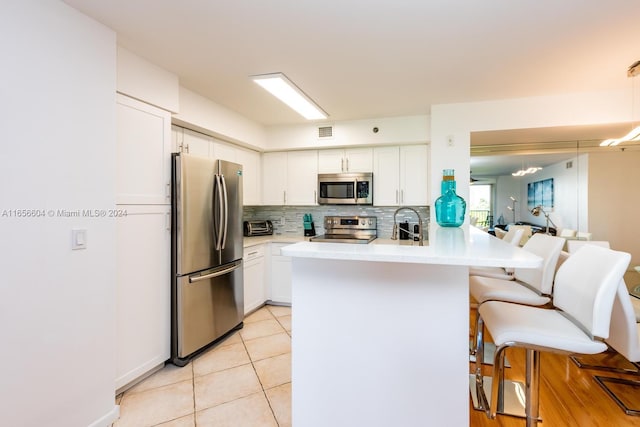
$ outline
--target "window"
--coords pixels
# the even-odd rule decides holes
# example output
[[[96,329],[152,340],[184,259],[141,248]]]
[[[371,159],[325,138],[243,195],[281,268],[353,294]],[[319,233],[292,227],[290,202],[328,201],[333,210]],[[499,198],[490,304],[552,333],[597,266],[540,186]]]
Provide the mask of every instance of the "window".
[[[469,215],[470,215],[471,223],[475,220],[478,227],[493,227],[493,218],[491,206],[492,206],[492,184],[475,184],[470,186]]]

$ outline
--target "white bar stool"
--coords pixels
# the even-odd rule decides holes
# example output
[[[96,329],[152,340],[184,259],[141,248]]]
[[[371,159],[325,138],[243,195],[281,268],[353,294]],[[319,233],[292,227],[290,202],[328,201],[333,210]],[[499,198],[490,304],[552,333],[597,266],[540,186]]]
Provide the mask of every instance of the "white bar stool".
[[[501,267],[475,267],[471,266],[469,269],[469,276],[479,276],[495,278],[506,280],[513,280],[514,269]],[[518,246],[521,239],[524,233],[524,230],[520,228],[514,228],[506,232],[506,233],[502,238],[502,240],[514,246]]]
[[[606,340],[607,344],[630,362],[637,368],[640,361],[640,325],[637,321],[631,298],[636,298],[630,296],[625,282],[621,281],[618,287],[612,311],[610,334]],[[628,379],[617,378],[595,375],[596,381],[627,415],[640,415],[640,408],[631,404],[625,397],[628,393],[618,393],[623,390],[631,390],[631,394],[640,387],[640,381]],[[616,368],[598,367],[589,366],[593,368],[599,368],[619,372]]]
[[[469,288],[471,296],[477,301],[479,307],[487,301],[503,301],[536,306],[543,306],[550,303],[556,266],[564,243],[563,238],[548,235],[541,233],[535,233],[522,248],[543,258],[542,266],[537,269],[526,269],[518,268],[514,269],[513,280],[509,280],[479,276],[469,276]],[[474,337],[470,353],[472,357],[482,355],[481,359],[484,359],[484,343],[482,337],[482,318],[478,310],[476,314]]]
[[[629,254],[591,245],[587,245],[566,260],[557,272],[553,300],[554,310],[499,301],[487,301],[479,307],[480,314],[484,320],[484,324],[492,336],[497,349],[495,354],[490,397],[490,401],[485,394],[485,378],[482,374],[482,364],[478,358],[476,365],[475,384],[479,402],[489,418],[495,418],[497,413],[502,413],[505,400],[504,358],[506,348],[521,347],[526,349],[525,417],[527,427],[536,426],[539,420],[539,399],[540,351],[568,354],[597,354],[606,350],[607,346],[602,340],[608,338],[614,297],[631,258]]]

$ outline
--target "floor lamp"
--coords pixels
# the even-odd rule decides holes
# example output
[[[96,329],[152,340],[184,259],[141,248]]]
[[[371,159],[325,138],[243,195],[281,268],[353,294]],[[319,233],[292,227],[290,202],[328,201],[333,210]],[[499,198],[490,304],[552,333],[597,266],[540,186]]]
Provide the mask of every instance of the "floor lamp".
[[[512,202],[512,206],[507,206],[507,209],[511,210],[513,214],[513,223],[517,222],[516,221],[516,213],[515,206],[517,202],[517,201],[513,196],[509,196]]]
[[[538,205],[531,210],[531,214],[535,216],[539,216],[541,212],[545,216],[546,222],[546,234],[549,235],[549,224],[550,222],[553,226],[553,227],[557,229],[557,227],[555,223],[549,218],[549,214],[543,209],[542,205]]]

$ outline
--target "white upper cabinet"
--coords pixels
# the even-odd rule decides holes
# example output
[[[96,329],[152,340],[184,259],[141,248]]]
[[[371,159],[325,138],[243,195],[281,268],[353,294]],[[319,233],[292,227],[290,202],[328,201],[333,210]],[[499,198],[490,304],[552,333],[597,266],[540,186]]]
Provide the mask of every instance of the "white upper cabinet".
[[[223,142],[205,134],[181,127],[173,125],[171,129],[172,135],[172,150],[175,152],[180,152],[198,156],[229,161],[243,165],[243,205],[259,205],[261,201],[261,188],[260,184],[261,168],[260,153],[256,151],[251,150]]]
[[[239,148],[231,144],[225,143],[221,141],[214,139],[212,149],[212,157],[216,159],[239,163],[237,153]]]
[[[299,151],[289,152],[287,162],[288,183],[286,204],[291,205],[317,205],[317,196],[318,152],[314,150],[309,151]]]
[[[236,162],[242,165],[243,169],[243,205],[261,205],[261,164],[260,153],[248,149],[238,148],[236,154]]]
[[[429,204],[428,177],[429,162],[427,145],[413,145],[409,146],[400,146],[400,178],[401,204],[406,205],[425,206]]]
[[[393,147],[384,147],[374,148],[373,153],[374,160],[373,175],[373,201],[374,205],[383,206],[398,206],[400,199],[400,183],[399,185],[400,174],[399,147],[395,146]]]
[[[349,148],[347,149],[342,149],[320,150],[318,153],[318,173],[343,173],[372,172],[373,168],[373,148]]]
[[[173,143],[172,151],[177,152],[181,152],[202,157],[211,157],[212,147],[212,138],[204,134],[180,127],[173,125],[172,127]]]
[[[287,185],[287,152],[274,152],[272,153],[264,153],[262,159],[262,172],[263,176],[262,183],[262,204],[267,205],[283,205],[287,203],[285,201]]]
[[[116,194],[116,204],[170,204],[170,157],[172,144],[171,137],[171,116],[169,112],[136,100],[118,93],[117,98],[117,140],[116,163],[117,167]]]
[[[264,205],[316,205],[318,162],[318,152],[314,150],[306,151],[263,153],[263,197],[262,201]]]
[[[373,170],[374,176],[374,205],[381,206],[395,206],[404,205],[425,206],[429,203],[428,192],[428,147],[424,145],[413,145],[409,146],[378,147],[373,149],[374,155],[374,166]]]
[[[188,129],[183,129],[183,143],[187,153],[193,155],[203,157],[211,157],[212,149],[212,138],[208,136]]]

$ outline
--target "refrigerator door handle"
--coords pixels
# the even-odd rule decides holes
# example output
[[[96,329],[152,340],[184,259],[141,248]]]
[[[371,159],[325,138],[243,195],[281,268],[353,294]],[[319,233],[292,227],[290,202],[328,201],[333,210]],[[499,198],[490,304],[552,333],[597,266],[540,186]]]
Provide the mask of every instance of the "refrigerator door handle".
[[[225,275],[241,267],[241,263],[237,263],[232,266],[206,275],[193,277],[189,277],[189,283],[192,283],[213,278]]]
[[[222,234],[221,249],[225,249],[227,235],[228,231],[228,202],[226,181],[225,180],[224,175],[220,175],[222,193],[224,202],[223,205],[223,217]]]
[[[222,249],[223,239],[223,231],[220,224],[224,221],[223,214],[224,216],[223,206],[224,202],[222,189],[221,188],[221,184],[220,175],[215,175],[213,198],[214,210],[213,214],[214,218],[214,231],[215,249],[218,251]],[[217,197],[217,203],[215,202]]]

